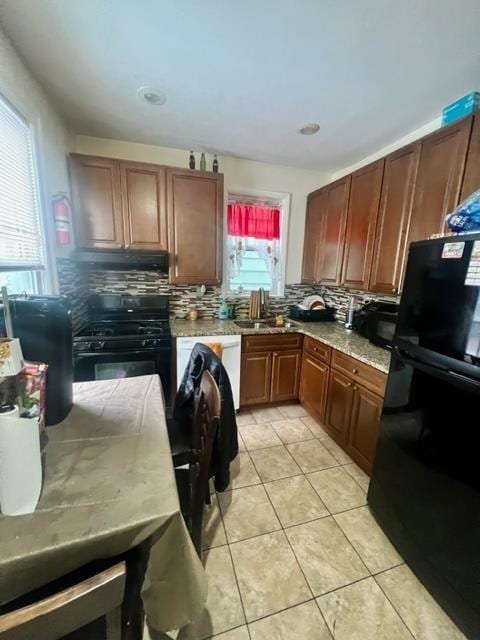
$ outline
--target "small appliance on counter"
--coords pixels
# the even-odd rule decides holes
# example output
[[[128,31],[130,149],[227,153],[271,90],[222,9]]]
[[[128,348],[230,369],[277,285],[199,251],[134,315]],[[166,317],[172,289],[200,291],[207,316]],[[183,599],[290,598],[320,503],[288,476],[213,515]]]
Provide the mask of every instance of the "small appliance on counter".
[[[398,315],[399,305],[391,302],[378,300],[369,302],[363,305],[359,310],[354,312],[353,327],[359,334],[368,339],[371,343],[384,348],[390,349],[393,341]]]
[[[73,338],[75,381],[101,380],[155,374],[160,375],[168,407],[171,393],[171,333],[169,323],[169,298],[165,295],[152,295],[94,294],[89,297],[89,309],[88,324]]]
[[[46,387],[45,424],[50,426],[62,421],[71,410],[73,394],[73,370],[71,304],[65,296],[10,295],[9,303],[13,333],[20,341],[25,360],[48,364]]]

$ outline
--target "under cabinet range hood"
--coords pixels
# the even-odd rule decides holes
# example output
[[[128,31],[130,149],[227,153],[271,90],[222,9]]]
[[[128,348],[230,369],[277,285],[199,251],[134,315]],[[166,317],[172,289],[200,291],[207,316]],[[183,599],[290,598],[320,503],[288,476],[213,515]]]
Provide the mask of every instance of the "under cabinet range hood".
[[[158,251],[154,252],[125,250],[108,250],[86,249],[80,249],[75,252],[75,260],[80,263],[112,270],[125,270],[129,269],[150,270],[159,271],[163,273],[167,273],[169,264],[169,255],[167,251]]]

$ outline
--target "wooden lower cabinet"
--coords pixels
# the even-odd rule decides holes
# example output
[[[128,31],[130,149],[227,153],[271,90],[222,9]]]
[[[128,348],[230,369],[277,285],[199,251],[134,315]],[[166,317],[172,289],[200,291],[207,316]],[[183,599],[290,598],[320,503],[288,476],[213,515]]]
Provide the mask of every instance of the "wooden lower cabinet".
[[[303,406],[316,418],[323,423],[325,419],[325,413],[328,385],[329,371],[329,367],[325,364],[321,362],[315,357],[304,352],[302,364],[302,373],[299,394],[299,398]]]
[[[240,398],[240,406],[256,405],[293,400],[298,398],[301,371],[303,335],[295,333],[290,334],[272,334],[250,335],[243,336],[242,341]]]
[[[273,352],[272,369],[271,392],[270,401],[277,402],[291,400],[298,398],[300,378],[302,354],[300,350]]]
[[[330,375],[326,413],[325,420],[325,426],[327,431],[336,441],[339,444],[345,448],[347,444],[354,393],[353,384],[350,379],[332,369]]]
[[[271,386],[272,360],[272,352],[253,352],[251,353],[243,353],[241,357],[241,373],[240,396],[240,404],[243,406],[257,404],[262,404],[270,402]]]
[[[375,394],[359,386],[353,386],[354,393],[347,449],[347,452],[354,461],[366,472],[370,474],[375,453],[383,402],[383,399]]]
[[[330,378],[324,427],[329,434],[366,473],[370,474],[372,468],[379,428],[383,402],[383,398],[379,395],[361,385],[357,384],[356,380],[341,373],[332,368],[330,374]],[[379,372],[375,370],[373,375],[378,376]],[[332,361],[335,361],[335,353]],[[375,384],[379,381],[375,379]]]

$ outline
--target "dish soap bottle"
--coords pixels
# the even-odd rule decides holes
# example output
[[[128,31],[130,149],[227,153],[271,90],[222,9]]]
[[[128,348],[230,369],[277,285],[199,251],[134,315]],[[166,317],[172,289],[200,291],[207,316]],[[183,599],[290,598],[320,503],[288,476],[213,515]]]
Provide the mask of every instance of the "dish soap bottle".
[[[221,320],[227,320],[229,315],[229,310],[228,305],[225,299],[220,300],[220,305],[218,311],[218,318]]]

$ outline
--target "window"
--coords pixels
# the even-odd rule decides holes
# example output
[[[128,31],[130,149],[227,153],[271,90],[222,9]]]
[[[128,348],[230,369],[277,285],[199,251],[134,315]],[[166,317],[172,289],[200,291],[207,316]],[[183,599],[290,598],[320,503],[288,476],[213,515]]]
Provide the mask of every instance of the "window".
[[[10,293],[31,292],[38,292],[39,278],[38,271],[44,268],[45,260],[40,213],[40,209],[32,132],[30,125],[7,101],[0,96],[0,286],[8,286]]]
[[[226,275],[224,293],[232,295],[248,295],[250,291],[262,288],[269,291],[271,295],[281,296],[284,292],[285,255],[288,203],[289,197],[274,198],[234,195],[230,194],[227,212],[226,263]]]

